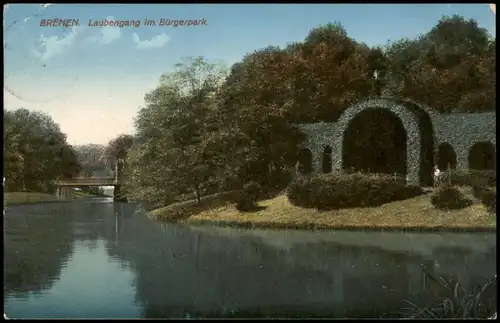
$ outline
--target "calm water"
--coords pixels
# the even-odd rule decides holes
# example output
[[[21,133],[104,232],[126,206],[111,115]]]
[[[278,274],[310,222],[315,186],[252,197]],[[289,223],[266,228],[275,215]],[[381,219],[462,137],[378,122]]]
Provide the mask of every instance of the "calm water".
[[[422,301],[424,285],[433,290],[423,276],[424,272],[456,278],[467,285],[484,283],[496,273],[496,234],[425,234],[320,232],[249,230],[171,225],[150,220],[134,205],[113,203],[105,199],[66,203],[9,207],[4,219],[4,308],[9,318],[133,318],[156,317],[275,317],[319,316],[342,317],[380,317],[400,308],[403,300]]]

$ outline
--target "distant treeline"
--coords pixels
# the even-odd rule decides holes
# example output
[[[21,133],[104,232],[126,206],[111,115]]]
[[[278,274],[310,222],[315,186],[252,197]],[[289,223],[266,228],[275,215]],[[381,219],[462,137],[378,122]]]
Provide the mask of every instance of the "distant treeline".
[[[32,111],[22,108],[12,111],[4,110],[4,165],[3,174],[6,179],[6,189],[10,191],[31,191],[51,193],[55,193],[55,188],[51,183],[54,179],[68,178],[79,176],[93,177],[91,176],[104,177],[113,176],[115,161],[116,157],[124,156],[124,152],[120,151],[123,147],[127,148],[127,139],[130,143],[132,136],[124,135],[112,140],[107,146],[92,144],[73,147],[67,143],[66,135],[62,133],[58,124],[48,115],[37,111]],[[99,195],[102,191],[97,188],[81,188],[86,192]]]

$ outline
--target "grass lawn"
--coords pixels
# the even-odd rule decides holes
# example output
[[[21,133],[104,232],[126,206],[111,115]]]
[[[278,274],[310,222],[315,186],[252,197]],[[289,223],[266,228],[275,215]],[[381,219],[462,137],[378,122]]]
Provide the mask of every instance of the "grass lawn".
[[[54,195],[49,194],[45,193],[31,192],[4,192],[4,205],[9,205],[31,203],[46,202],[59,201],[63,200],[59,199]],[[72,197],[76,198],[93,196],[82,192],[74,191],[72,193]]]
[[[39,202],[50,201],[57,201],[57,196],[44,193],[30,192],[4,192],[4,204],[8,205],[9,204],[33,203]]]
[[[496,215],[489,214],[484,206],[478,200],[473,197],[470,188],[462,188],[466,196],[474,200],[474,204],[466,209],[447,211],[442,211],[434,208],[430,202],[431,192],[411,199],[389,203],[378,207],[345,209],[330,211],[318,211],[314,209],[305,209],[291,205],[286,197],[282,195],[266,200],[260,201],[258,210],[251,212],[238,212],[230,202],[230,194],[223,195],[204,200],[199,205],[193,202],[181,204],[179,203],[151,211],[151,215],[156,218],[177,221],[190,224],[208,224],[220,226],[231,226],[273,228],[315,229],[380,229],[435,230],[444,229],[457,230],[464,229],[487,230],[496,229]]]

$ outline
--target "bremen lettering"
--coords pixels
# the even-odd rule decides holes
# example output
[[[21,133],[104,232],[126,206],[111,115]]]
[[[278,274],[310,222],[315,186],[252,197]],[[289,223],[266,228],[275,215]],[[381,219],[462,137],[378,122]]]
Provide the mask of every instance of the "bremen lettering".
[[[62,19],[57,18],[53,19],[41,19],[40,22],[40,27],[70,27],[79,26],[79,19]]]
[[[193,26],[206,25],[208,24],[205,18],[200,19],[196,20],[174,20],[162,18],[159,21],[159,26],[171,26],[175,27],[182,26]]]
[[[106,20],[108,19],[100,20],[95,20],[89,19],[88,24],[88,26],[93,27],[117,27],[121,28],[126,27],[139,27],[141,23],[140,20]]]

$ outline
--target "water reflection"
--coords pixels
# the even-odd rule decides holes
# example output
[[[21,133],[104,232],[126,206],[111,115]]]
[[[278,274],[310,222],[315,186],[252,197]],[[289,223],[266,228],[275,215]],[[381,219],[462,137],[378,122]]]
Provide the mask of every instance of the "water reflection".
[[[9,216],[14,207],[10,207],[8,213],[4,218],[4,294],[23,297],[30,293],[40,293],[50,288],[60,275],[61,269],[65,267],[72,253],[73,232],[67,229],[69,225],[69,218],[64,216],[58,217],[57,222],[51,214],[60,213],[65,213],[56,206],[48,210],[41,206],[20,206],[15,209],[24,216]]]
[[[148,219],[133,205],[108,203],[104,200],[12,208],[6,218],[4,290],[6,312],[11,317],[195,317],[199,316],[318,317],[324,316],[377,317],[399,308],[403,299],[418,301],[424,286],[423,272],[454,277],[468,285],[485,282],[494,275],[496,268],[496,236],[492,234],[421,234],[320,232],[246,230],[200,227],[196,228],[155,222]],[[29,298],[32,292],[43,293],[39,298]],[[25,301],[15,301],[18,296],[27,296]]]

